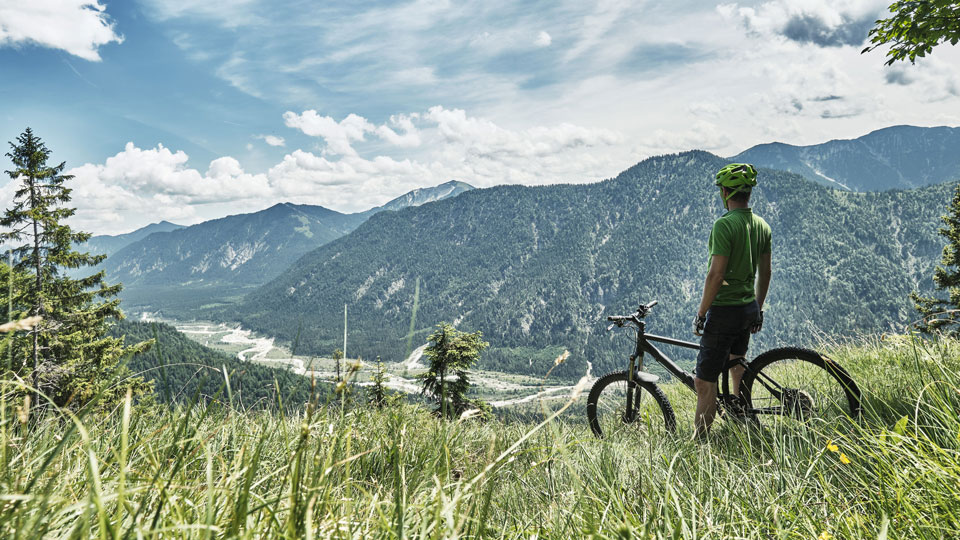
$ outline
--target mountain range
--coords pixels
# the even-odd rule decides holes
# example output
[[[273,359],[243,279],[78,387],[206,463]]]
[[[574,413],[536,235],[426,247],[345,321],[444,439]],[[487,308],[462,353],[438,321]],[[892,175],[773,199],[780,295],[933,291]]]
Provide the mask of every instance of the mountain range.
[[[110,282],[121,282],[125,286],[121,296],[127,309],[172,309],[182,315],[185,311],[209,303],[218,303],[235,298],[254,287],[272,279],[307,252],[348,233],[375,214],[455,196],[472,188],[468,183],[451,181],[435,187],[418,189],[378,207],[359,213],[345,214],[319,206],[281,203],[258,212],[229,216],[186,227],[172,226],[170,230],[146,232],[142,229],[123,236],[134,240],[112,251],[103,264]],[[99,246],[117,237],[97,236],[87,244]]]
[[[724,212],[711,177],[727,161],[702,150],[648,159],[607,181],[588,185],[506,186],[476,190],[428,205],[375,215],[348,235],[307,253],[277,278],[248,294],[240,304],[210,314],[218,319],[238,321],[254,330],[289,341],[299,335],[299,351],[328,355],[343,339],[343,305],[348,304],[350,355],[402,360],[416,302],[415,342],[422,342],[435,324],[446,320],[465,330],[481,330],[490,344],[482,368],[544,374],[560,350],[569,349],[575,359],[557,370],[568,375],[582,374],[589,359],[597,372],[622,364],[630,346],[604,331],[606,315],[630,313],[639,301],[660,300],[649,321],[651,332],[690,339],[689,322],[696,308],[708,262],[706,244],[713,221]],[[830,189],[790,172],[763,169],[751,206],[773,227],[774,273],[760,346],[815,345],[819,336],[848,336],[863,332],[900,331],[915,316],[908,296],[911,291],[929,292],[933,268],[943,246],[936,228],[955,184],[938,184],[913,190],[861,193]]]
[[[793,172],[830,187],[855,191],[877,191],[891,189],[906,189],[960,179],[960,128],[936,127],[893,126],[875,131],[853,140],[836,140],[809,146],[796,146],[777,142],[757,145],[728,159],[734,162],[746,162],[765,167]]]
[[[140,240],[156,232],[168,232],[183,228],[183,226],[171,223],[167,221],[162,221],[158,223],[153,223],[129,233],[116,235],[99,235],[91,237],[88,241],[76,247],[77,249],[97,254],[103,254],[109,257],[124,247]]]
[[[542,373],[564,347],[599,368],[615,365],[623,347],[601,331],[605,314],[629,311],[639,300],[661,300],[651,321],[655,332],[685,337],[706,268],[706,240],[711,222],[723,212],[709,178],[727,160],[696,151],[647,159],[610,180],[593,184],[538,187],[506,186],[480,190],[456,181],[408,193],[382,206],[355,214],[343,214],[319,206],[279,204],[259,212],[227,217],[184,228],[165,222],[119,237],[94,237],[88,244],[111,253],[105,264],[110,282],[122,281],[124,306],[129,311],[161,311],[173,317],[204,317],[237,322],[289,342],[298,338],[299,350],[324,355],[341,345],[344,303],[349,306],[351,354],[395,360],[405,357],[414,305],[418,306],[413,343],[421,343],[438,321],[451,321],[463,329],[483,331],[492,345],[483,355],[486,368]],[[774,143],[756,146],[729,159],[764,166],[752,206],[773,225],[775,257],[768,321],[758,345],[811,344],[820,336],[840,336],[899,329],[914,316],[907,294],[932,290],[931,274],[943,244],[936,230],[958,173],[958,128],[895,126],[856,139],[803,147]],[[580,374],[584,365],[572,362],[559,368],[559,373]]]

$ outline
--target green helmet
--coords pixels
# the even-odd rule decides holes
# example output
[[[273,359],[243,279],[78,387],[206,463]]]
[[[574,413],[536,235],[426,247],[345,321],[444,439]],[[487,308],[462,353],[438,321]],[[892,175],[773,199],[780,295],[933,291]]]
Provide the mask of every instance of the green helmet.
[[[715,185],[727,188],[731,192],[724,199],[725,206],[730,197],[739,192],[750,192],[753,187],[757,185],[757,172],[754,166],[750,164],[733,163],[725,166],[718,171],[715,177],[716,178]]]

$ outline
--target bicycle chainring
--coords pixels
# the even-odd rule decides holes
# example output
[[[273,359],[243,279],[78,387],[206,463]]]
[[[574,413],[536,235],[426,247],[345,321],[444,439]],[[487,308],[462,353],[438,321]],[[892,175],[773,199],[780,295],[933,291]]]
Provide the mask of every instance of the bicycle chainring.
[[[785,413],[802,419],[806,419],[813,416],[814,406],[814,401],[812,397],[808,392],[799,389],[787,388],[781,392],[781,402]]]

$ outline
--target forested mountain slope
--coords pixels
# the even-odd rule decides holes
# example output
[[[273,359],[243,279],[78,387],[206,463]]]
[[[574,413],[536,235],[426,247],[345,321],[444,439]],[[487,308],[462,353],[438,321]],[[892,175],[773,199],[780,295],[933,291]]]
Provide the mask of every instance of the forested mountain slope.
[[[473,187],[461,182],[451,181],[435,187],[415,190],[380,206],[361,213],[345,214],[319,206],[282,203],[258,212],[224,217],[166,233],[152,234],[119,250],[104,262],[109,281],[124,283],[124,290],[121,295],[128,310],[147,311],[159,310],[171,316],[188,316],[204,304],[228,304],[253,287],[260,285],[277,276],[302,255],[353,230],[371,216],[385,210],[394,210],[455,196]]]
[[[171,223],[167,221],[163,221],[156,223],[150,224],[128,233],[116,235],[99,235],[91,237],[87,242],[76,245],[76,249],[81,252],[88,252],[92,254],[111,256],[119,250],[156,232],[168,232],[183,228],[183,226]],[[66,274],[74,278],[84,277],[105,269],[105,261],[93,267],[83,267],[75,269],[65,269]]]
[[[235,402],[243,408],[272,408],[278,405],[277,387],[285,405],[300,406],[310,398],[310,380],[292,372],[238,359],[195,342],[171,326],[163,323],[135,322],[124,320],[115,323],[110,333],[115,336],[125,336],[126,343],[131,344],[157,338],[156,344],[149,351],[134,356],[127,361],[131,371],[153,382],[155,392],[160,399],[181,402],[189,402],[199,390],[200,399],[217,398],[227,402],[228,395],[224,385],[225,379],[222,369],[226,368]]]
[[[77,246],[78,250],[90,252],[96,254],[103,254],[109,256],[126,246],[142,239],[156,232],[168,232],[183,228],[183,226],[171,223],[167,221],[162,221],[157,223],[153,223],[128,233],[116,235],[99,235],[91,237],[88,241]]]
[[[853,140],[835,140],[811,146],[797,146],[781,143],[760,144],[730,158],[733,162],[748,162],[761,166],[794,172],[828,186],[857,191],[870,191],[911,188],[960,179],[960,128],[936,127],[893,126],[875,131]]]
[[[299,331],[301,350],[328,354],[342,339],[343,305],[348,303],[350,355],[398,360],[404,355],[417,278],[421,282],[415,342],[421,342],[438,321],[455,321],[462,330],[481,330],[492,347],[484,354],[483,367],[543,374],[560,348],[570,348],[576,360],[560,368],[569,374],[584,371],[587,359],[601,372],[626,353],[630,345],[604,332],[606,315],[629,312],[641,300],[660,300],[649,322],[651,332],[687,338],[707,266],[707,241],[712,222],[724,212],[711,176],[727,161],[700,151],[647,159],[611,180],[594,184],[539,187],[506,186],[475,191],[427,206],[376,215],[352,233],[306,255],[281,276],[247,296],[240,308],[218,313],[221,318],[236,319],[254,329],[289,340]],[[943,244],[937,234],[939,218],[954,186],[943,184],[911,191],[856,193],[828,189],[794,174],[763,169],[753,207],[773,228],[774,274],[764,331],[760,336],[763,345],[814,344],[818,335],[836,336],[899,329],[914,316],[907,294],[932,287],[930,276]]]
[[[466,191],[474,189],[471,185],[460,181],[452,180],[434,187],[416,189],[396,198],[381,206],[372,208],[360,214],[367,217],[385,210],[397,211],[407,207],[418,206],[428,203],[456,196]]]
[[[281,203],[259,212],[229,216],[205,222],[171,232],[154,234],[126,247],[107,259],[106,268],[110,280],[123,282],[125,286],[212,284],[228,282],[240,285],[264,283],[307,251],[345,234],[362,222],[362,218],[341,213],[318,206]]]

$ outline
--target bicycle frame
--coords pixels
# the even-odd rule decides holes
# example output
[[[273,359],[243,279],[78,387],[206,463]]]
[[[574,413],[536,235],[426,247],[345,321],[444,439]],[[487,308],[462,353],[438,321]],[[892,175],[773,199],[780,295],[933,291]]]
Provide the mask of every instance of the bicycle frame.
[[[630,358],[630,373],[642,371],[643,365],[643,353],[648,354],[688,388],[695,392],[694,375],[683,369],[674,362],[651,342],[657,342],[689,349],[700,350],[700,344],[686,341],[645,333],[645,322],[639,322],[634,354]],[[742,359],[738,359],[729,362],[724,368],[724,376],[731,367],[741,365],[747,368],[746,362]],[[727,377],[723,376],[723,392],[727,393]],[[719,399],[725,394],[718,394]],[[638,366],[637,359],[641,359]]]

